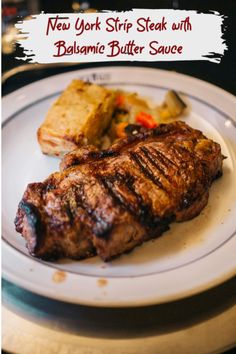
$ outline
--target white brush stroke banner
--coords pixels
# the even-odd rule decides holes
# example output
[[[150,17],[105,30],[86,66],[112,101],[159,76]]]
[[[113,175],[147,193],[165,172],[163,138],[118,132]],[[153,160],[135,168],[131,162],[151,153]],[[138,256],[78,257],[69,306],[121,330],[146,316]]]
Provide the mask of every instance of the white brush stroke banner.
[[[19,31],[17,42],[24,48],[24,57],[19,59],[37,63],[82,62],[129,61],[162,61],[207,60],[219,63],[227,47],[222,35],[224,17],[216,12],[204,14],[196,11],[174,10],[132,9],[132,11],[120,12],[85,13],[67,14],[46,14],[42,13],[24,21],[18,21],[16,26]]]

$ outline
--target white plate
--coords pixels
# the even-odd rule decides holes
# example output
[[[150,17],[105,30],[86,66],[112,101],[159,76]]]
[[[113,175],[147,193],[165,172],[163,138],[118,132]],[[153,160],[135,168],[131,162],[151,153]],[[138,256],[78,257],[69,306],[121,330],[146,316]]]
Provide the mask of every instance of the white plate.
[[[200,80],[172,72],[153,69],[133,67],[105,67],[80,70],[59,75],[39,81],[14,92],[3,99],[3,133],[2,137],[3,149],[3,213],[2,217],[3,231],[3,274],[5,278],[29,290],[48,297],[69,302],[100,306],[134,306],[161,303],[195,294],[221,283],[236,273],[236,239],[235,235],[236,225],[236,190],[235,186],[236,176],[236,120],[233,116],[236,111],[235,98],[227,92]],[[208,205],[198,217],[191,221],[172,225],[170,230],[157,240],[146,243],[132,252],[106,264],[96,257],[81,261],[64,260],[56,263],[45,262],[30,257],[27,252],[24,240],[15,232],[13,223],[18,203],[27,184],[34,181],[41,181],[58,168],[59,160],[42,154],[36,139],[36,131],[53,101],[73,78],[89,79],[94,82],[116,88],[134,91],[151,98],[157,103],[162,100],[167,89],[174,89],[182,92],[191,108],[190,112],[184,119],[190,125],[200,129],[209,137],[220,143],[224,154],[228,157],[224,162],[224,175],[212,185]],[[55,275],[58,270],[65,272],[62,281],[55,281]]]

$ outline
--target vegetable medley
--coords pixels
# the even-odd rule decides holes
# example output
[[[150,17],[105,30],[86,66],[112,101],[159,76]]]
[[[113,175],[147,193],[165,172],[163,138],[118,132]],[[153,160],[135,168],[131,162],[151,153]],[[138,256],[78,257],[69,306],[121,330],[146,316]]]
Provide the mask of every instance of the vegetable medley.
[[[148,129],[152,129],[157,127],[159,123],[162,123],[175,118],[182,114],[187,106],[175,91],[168,91],[165,96],[164,102],[159,106],[153,106],[146,99],[142,98],[135,93],[131,93],[120,91],[119,90],[116,98],[114,115],[108,132],[108,136],[111,141],[113,141],[118,138],[124,138],[130,130],[130,126],[138,125]]]

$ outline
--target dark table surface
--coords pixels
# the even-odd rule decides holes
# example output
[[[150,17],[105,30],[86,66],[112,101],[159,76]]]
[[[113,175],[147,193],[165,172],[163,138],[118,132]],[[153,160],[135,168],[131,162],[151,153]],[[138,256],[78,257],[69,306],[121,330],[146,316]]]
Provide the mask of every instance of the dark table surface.
[[[143,338],[151,336],[155,336],[184,329],[202,322],[208,319],[213,318],[227,310],[232,308],[236,303],[236,276],[223,284],[200,294],[176,301],[152,306],[129,308],[99,308],[70,304],[59,301],[52,300],[48,298],[34,294],[19,287],[5,280],[2,283],[2,297],[4,306],[22,317],[50,328],[56,323],[56,328],[61,331],[68,331],[72,333],[91,338],[122,339]]]
[[[175,71],[195,77],[209,82],[220,87],[233,94],[236,94],[236,73],[233,63],[224,62],[222,58],[222,64],[217,64],[209,62],[198,61],[192,62],[156,62],[152,63],[134,62],[124,62],[102,63],[82,63],[75,66],[68,66],[56,68],[44,69],[27,71],[22,73],[19,73],[11,78],[3,85],[2,92],[3,95],[7,94],[25,85],[49,76],[78,69],[103,66],[114,66],[118,65],[123,66],[141,66],[152,67],[160,69]],[[12,64],[16,59],[6,59],[4,55],[3,62],[9,60]],[[5,65],[5,69],[9,68],[13,65]],[[21,63],[20,61],[16,63],[17,64]]]

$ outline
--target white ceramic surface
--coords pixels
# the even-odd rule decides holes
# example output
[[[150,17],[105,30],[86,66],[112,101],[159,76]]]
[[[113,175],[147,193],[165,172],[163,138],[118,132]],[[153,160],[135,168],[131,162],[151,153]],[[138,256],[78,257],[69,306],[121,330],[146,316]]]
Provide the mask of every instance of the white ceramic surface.
[[[105,67],[101,68],[84,69],[55,76],[34,83],[14,92],[3,99],[2,165],[3,169],[2,217],[3,253],[3,274],[5,278],[27,289],[45,296],[69,302],[100,306],[137,306],[164,302],[198,293],[222,282],[236,273],[236,259],[235,255],[236,243],[236,168],[236,120],[235,116],[236,108],[235,98],[221,89],[200,80],[177,73],[154,69],[129,67]],[[36,131],[53,101],[74,77],[84,79],[108,86],[137,92],[150,98],[157,103],[162,101],[166,90],[173,89],[180,91],[190,107],[189,113],[182,119],[192,126],[201,130],[209,137],[220,143],[224,155],[228,156],[224,163],[224,175],[212,185],[208,205],[198,217],[191,221],[172,225],[169,231],[157,240],[146,243],[132,252],[106,264],[96,257],[81,261],[63,260],[57,263],[43,262],[29,256],[23,239],[15,232],[13,223],[18,203],[28,182],[42,181],[52,172],[58,170],[59,160],[42,154],[36,139]],[[55,273],[59,270],[65,272],[64,281],[55,282]]]

